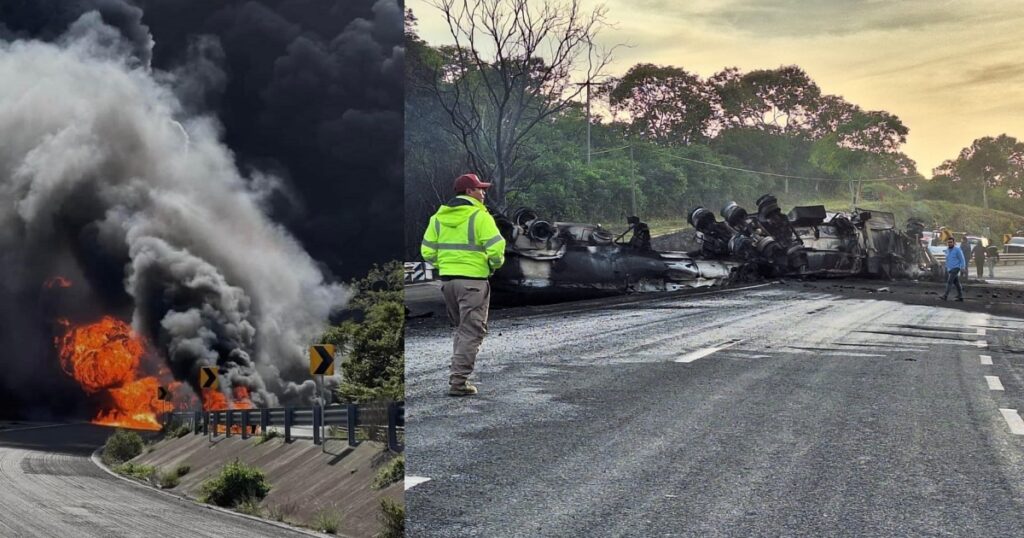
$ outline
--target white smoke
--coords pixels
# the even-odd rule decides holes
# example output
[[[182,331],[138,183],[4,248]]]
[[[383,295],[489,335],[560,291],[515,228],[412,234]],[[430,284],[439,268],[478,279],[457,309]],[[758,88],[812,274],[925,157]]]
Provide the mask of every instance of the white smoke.
[[[306,369],[305,347],[318,339],[331,313],[343,306],[350,296],[346,287],[326,282],[321,270],[292,236],[266,216],[259,202],[269,180],[261,173],[253,183],[240,174],[230,150],[219,140],[220,126],[210,117],[188,117],[172,90],[174,74],[154,74],[131,55],[132,48],[94,12],[82,16],[56,44],[33,41],[0,42],[0,249],[10,252],[68,249],[66,223],[95,228],[99,246],[84,255],[124,261],[124,291],[134,299],[133,326],[157,345],[175,373],[194,383],[199,366],[218,364],[227,370],[232,386],[249,386],[256,404],[269,406],[310,399],[314,391]]]

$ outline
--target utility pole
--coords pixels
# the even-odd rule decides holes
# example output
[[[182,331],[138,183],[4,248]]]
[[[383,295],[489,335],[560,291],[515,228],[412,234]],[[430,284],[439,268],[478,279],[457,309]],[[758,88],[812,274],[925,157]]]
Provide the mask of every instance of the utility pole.
[[[630,145],[631,174],[632,194],[631,198],[632,214],[634,216],[638,216],[636,196],[637,185],[636,184],[636,176],[634,156],[633,146]]]
[[[587,146],[587,161],[588,167],[591,163],[591,86],[595,84],[592,80],[580,83],[576,83],[577,86],[586,86],[586,124]]]

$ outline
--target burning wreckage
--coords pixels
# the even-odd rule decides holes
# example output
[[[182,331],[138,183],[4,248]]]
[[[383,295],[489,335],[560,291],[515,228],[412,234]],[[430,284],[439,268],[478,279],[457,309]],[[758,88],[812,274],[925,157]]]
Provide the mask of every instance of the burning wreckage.
[[[506,264],[491,278],[496,295],[575,297],[640,292],[667,291],[718,285],[761,278],[818,276],[827,277],[921,278],[939,274],[940,268],[920,241],[925,224],[916,219],[909,219],[903,231],[898,230],[892,213],[858,209],[851,214],[827,212],[823,205],[796,207],[784,215],[775,196],[768,193],[757,200],[757,212],[752,214],[732,201],[721,210],[722,222],[706,207],[697,207],[688,214],[688,222],[694,227],[698,248],[688,252],[654,250],[648,226],[636,217],[628,218],[629,229],[617,236],[598,225],[544,221],[527,207],[494,217],[507,243]]]

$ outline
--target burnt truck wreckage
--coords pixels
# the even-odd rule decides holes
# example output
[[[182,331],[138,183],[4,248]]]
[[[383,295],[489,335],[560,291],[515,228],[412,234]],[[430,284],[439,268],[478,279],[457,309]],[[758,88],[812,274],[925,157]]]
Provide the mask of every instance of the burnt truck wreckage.
[[[635,216],[627,218],[628,229],[618,236],[597,224],[545,221],[529,208],[519,208],[507,215],[495,214],[495,220],[506,241],[506,264],[491,278],[495,295],[508,300],[510,295],[570,298],[638,292],[670,291],[779,277],[832,277],[857,276],[890,279],[941,276],[941,268],[920,242],[924,226],[920,220],[909,219],[903,231],[898,230],[892,213],[858,209],[851,214],[827,212],[823,206],[800,206],[783,215],[775,196],[767,194],[756,200],[757,212],[752,214],[732,201],[721,210],[721,221],[706,207],[695,207],[688,215],[688,222],[695,228],[698,248],[688,252],[654,250],[648,226]]]

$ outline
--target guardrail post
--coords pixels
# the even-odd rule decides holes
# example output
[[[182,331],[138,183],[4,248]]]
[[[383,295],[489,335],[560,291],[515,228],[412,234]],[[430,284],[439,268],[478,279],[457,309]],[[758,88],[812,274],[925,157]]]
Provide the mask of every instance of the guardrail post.
[[[242,439],[248,439],[249,435],[249,412],[250,411],[246,410],[241,411],[242,435]]]
[[[202,432],[202,411],[193,411],[193,433],[197,435]]]
[[[347,426],[348,446],[357,446],[356,432],[358,417],[358,405],[354,404],[348,404],[346,414]]]
[[[217,430],[219,423],[219,413],[214,411],[209,412],[209,418],[211,423],[212,429],[211,427],[210,433],[212,437],[216,437],[218,434]]]
[[[388,410],[387,414],[388,418],[387,439],[389,449],[395,451],[399,451],[397,428],[401,420],[404,409],[401,408],[397,402],[392,402],[388,404]]]
[[[322,414],[323,408],[315,404],[313,408],[312,416],[313,428],[313,439],[314,445],[320,445],[322,441],[321,436],[321,427],[323,418]]]
[[[266,408],[261,409],[260,424],[260,434],[266,436],[268,431],[269,421],[269,417],[270,409]]]
[[[285,442],[289,443],[292,442],[291,432],[291,428],[293,419],[292,413],[294,408],[288,407],[284,409],[284,422],[285,438]]]
[[[225,410],[226,418],[226,437],[231,437],[231,431],[233,424],[233,413],[229,410]]]

